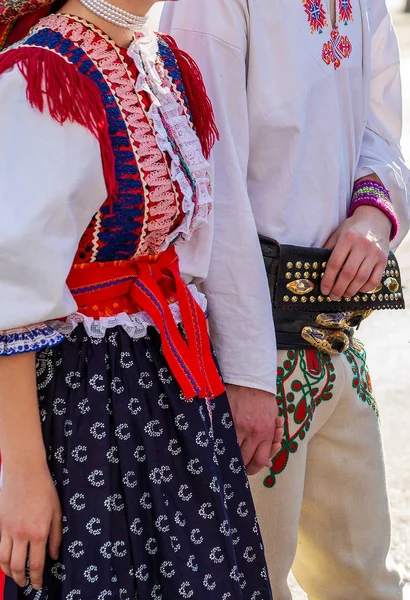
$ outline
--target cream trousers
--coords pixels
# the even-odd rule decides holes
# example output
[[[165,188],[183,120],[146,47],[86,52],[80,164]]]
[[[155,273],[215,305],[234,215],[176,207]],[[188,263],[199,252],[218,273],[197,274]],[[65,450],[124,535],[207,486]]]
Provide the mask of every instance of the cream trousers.
[[[285,420],[285,446],[275,458],[271,469],[251,478],[251,486],[265,544],[266,553],[275,600],[291,600],[291,595],[287,583],[290,568],[310,600],[401,600],[403,595],[398,572],[386,566],[390,542],[390,522],[383,454],[378,416],[367,368],[364,348],[355,340],[346,354],[331,358],[314,351],[279,351],[278,403]]]

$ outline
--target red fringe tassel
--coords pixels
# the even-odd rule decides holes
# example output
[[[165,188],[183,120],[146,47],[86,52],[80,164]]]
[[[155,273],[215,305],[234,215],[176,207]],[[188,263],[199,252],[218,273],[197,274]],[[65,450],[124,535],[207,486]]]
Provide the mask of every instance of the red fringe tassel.
[[[75,67],[53,52],[43,48],[23,47],[7,51],[0,55],[0,75],[17,64],[27,83],[27,98],[31,106],[44,113],[45,100],[52,118],[62,124],[68,121],[77,123],[85,127],[96,137],[100,144],[104,175],[109,199],[112,203],[116,196],[117,186],[115,174],[115,164],[104,106],[98,87],[90,79],[78,72]]]
[[[188,98],[192,115],[194,126],[202,147],[205,158],[208,159],[215,143],[219,138],[219,133],[216,125],[214,112],[211,102],[207,93],[201,73],[197,64],[190,56],[179,48],[172,37],[164,34],[160,34],[161,36],[171,49],[177,61]]]

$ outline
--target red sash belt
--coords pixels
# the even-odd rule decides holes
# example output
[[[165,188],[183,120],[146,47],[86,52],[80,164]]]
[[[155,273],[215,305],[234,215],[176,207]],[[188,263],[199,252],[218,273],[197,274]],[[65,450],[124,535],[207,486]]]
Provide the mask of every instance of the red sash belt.
[[[139,309],[146,312],[159,330],[165,357],[186,398],[191,399],[196,396],[204,398],[212,398],[224,393],[224,387],[215,364],[209,340],[205,315],[193,297],[180,275],[178,259],[174,246],[157,256],[142,257],[135,259],[105,263],[97,262],[74,265],[66,281],[81,312],[88,314],[87,308],[95,309],[98,304],[122,299],[128,296]],[[185,338],[176,324],[169,307],[169,299],[176,300],[179,304]]]

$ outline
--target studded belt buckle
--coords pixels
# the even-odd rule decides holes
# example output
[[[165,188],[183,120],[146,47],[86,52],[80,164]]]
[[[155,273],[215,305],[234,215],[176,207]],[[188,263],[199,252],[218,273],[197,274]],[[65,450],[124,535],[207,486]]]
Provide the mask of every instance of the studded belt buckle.
[[[343,330],[349,327],[349,319],[353,316],[352,312],[341,312],[337,313],[321,313],[317,315],[316,319],[316,323],[322,327],[333,330]]]
[[[357,329],[360,325],[362,321],[370,316],[373,312],[370,308],[366,310],[362,310],[354,311],[350,314],[349,319],[349,326]]]
[[[302,338],[316,348],[327,354],[334,355],[340,354],[344,352],[349,348],[350,340],[353,330],[331,330],[321,329],[309,326],[305,326],[302,330],[301,334]]]
[[[343,330],[351,327],[358,328],[362,321],[371,315],[373,311],[371,310],[359,310],[355,311],[332,313],[319,313],[316,318],[316,323],[322,327],[333,330]]]
[[[362,321],[372,313],[371,309],[354,311],[334,313],[321,313],[317,315],[316,322],[320,327],[305,326],[302,330],[301,335],[304,340],[309,342],[313,346],[326,353],[333,355],[343,353],[348,349],[350,341],[354,334],[354,329],[358,328]]]

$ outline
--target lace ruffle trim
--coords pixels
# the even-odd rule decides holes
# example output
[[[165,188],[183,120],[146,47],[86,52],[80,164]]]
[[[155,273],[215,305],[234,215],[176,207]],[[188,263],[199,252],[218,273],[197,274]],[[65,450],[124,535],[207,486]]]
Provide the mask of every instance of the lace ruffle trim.
[[[184,217],[179,226],[167,235],[159,251],[163,251],[178,238],[185,241],[189,240],[192,234],[203,224],[207,222],[212,200],[210,195],[209,170],[209,164],[204,158],[200,142],[171,87],[171,82],[158,70],[158,41],[156,35],[148,28],[144,28],[141,37],[131,43],[128,53],[135,63],[139,74],[136,83],[136,93],[145,92],[152,102],[147,114],[152,121],[157,144],[162,151],[167,153],[171,159],[171,176],[174,182],[178,183],[183,196],[182,207]],[[181,157],[176,153],[171,143],[167,130],[177,142]],[[184,168],[183,163],[188,170],[194,181],[194,190]]]
[[[74,313],[68,316],[65,321],[52,321],[46,324],[42,323],[16,330],[0,331],[0,355],[7,356],[22,353],[37,351],[47,347],[52,347],[62,342],[66,336],[73,332],[80,323],[84,325],[86,332],[90,338],[103,338],[108,330],[116,327],[121,326],[131,338],[137,340],[146,336],[149,327],[156,327],[151,319],[144,311],[131,315],[123,313],[110,317],[103,317],[97,320],[80,313]],[[188,285],[192,295],[205,313],[207,309],[207,299],[194,285]],[[173,303],[169,307],[177,325],[182,321],[178,303]]]
[[[97,320],[79,313],[75,313],[71,315],[64,321],[56,321],[49,324],[60,334],[67,336],[81,323],[84,327],[89,337],[94,338],[103,338],[107,330],[118,326],[122,327],[129,336],[136,340],[145,337],[149,327],[155,327],[155,325],[150,317],[145,312],[141,312],[131,315],[123,313],[110,317],[102,317]],[[194,285],[190,285],[189,288],[194,298],[205,313],[207,306],[207,301],[204,295],[198,291]],[[182,321],[178,303],[173,303],[169,307],[177,325]]]

